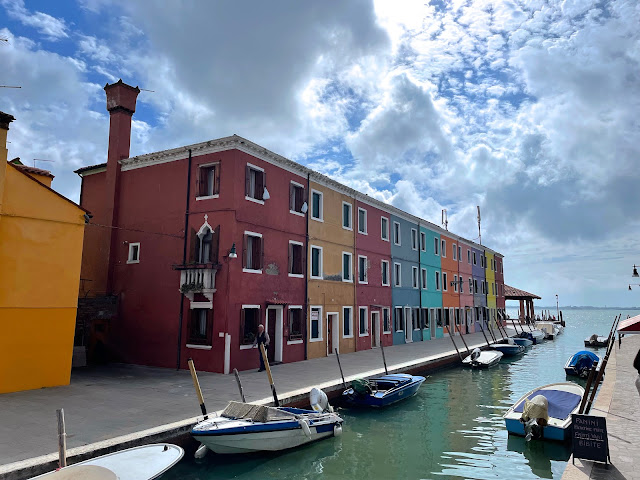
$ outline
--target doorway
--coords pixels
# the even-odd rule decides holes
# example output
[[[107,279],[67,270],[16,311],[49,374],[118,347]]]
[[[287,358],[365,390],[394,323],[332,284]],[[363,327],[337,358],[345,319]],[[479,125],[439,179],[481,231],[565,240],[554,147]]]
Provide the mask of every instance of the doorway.
[[[339,314],[336,312],[327,312],[327,355],[333,355],[336,348],[339,354]]]
[[[371,322],[372,334],[371,336],[372,348],[380,346],[380,332],[381,328],[380,323],[380,311],[371,311]]]
[[[267,306],[266,315],[266,323],[265,328],[270,338],[270,342],[267,348],[267,356],[270,362],[277,363],[282,362],[283,348],[283,306],[280,305],[276,306]]]

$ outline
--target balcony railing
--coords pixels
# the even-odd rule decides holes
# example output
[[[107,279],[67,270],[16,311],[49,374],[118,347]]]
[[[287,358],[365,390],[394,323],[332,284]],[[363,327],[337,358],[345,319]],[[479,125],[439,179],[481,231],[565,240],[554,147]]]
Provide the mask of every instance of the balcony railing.
[[[213,294],[216,290],[215,285],[215,279],[218,268],[218,264],[197,264],[195,265],[184,265],[174,266],[175,270],[180,270],[180,291],[192,301],[194,293],[200,293],[212,301]]]

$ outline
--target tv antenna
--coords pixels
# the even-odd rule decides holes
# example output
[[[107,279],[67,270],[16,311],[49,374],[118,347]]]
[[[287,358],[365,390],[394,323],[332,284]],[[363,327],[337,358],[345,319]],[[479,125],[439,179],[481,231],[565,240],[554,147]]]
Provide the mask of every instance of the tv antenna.
[[[442,218],[441,223],[448,232],[448,226],[447,209],[442,209]]]
[[[19,89],[22,87],[20,86],[14,86],[4,85],[0,85],[0,88],[8,88]]]
[[[479,244],[482,245],[481,238],[481,221],[480,206],[477,206],[477,218],[478,224],[479,240]]]
[[[35,169],[36,165],[36,161],[45,162],[54,162],[54,160],[44,159],[38,159],[34,158],[33,161],[33,166]]]

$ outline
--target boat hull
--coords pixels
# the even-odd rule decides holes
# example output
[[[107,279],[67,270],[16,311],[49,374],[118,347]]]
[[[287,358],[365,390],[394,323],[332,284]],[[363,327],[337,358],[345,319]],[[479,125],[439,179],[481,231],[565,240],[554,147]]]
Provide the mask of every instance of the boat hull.
[[[533,345],[533,341],[530,338],[513,337],[513,341],[517,344],[522,346],[526,348],[532,345]]]
[[[493,344],[492,348],[503,353],[504,356],[516,356],[524,353],[525,347],[517,344],[513,345],[505,344]]]
[[[542,439],[562,442],[569,439],[571,432],[570,426],[566,428],[561,428],[550,426],[545,426],[542,430]],[[508,433],[524,437],[526,435],[525,432],[524,424],[518,420],[514,419],[505,419],[505,422]]]
[[[503,353],[495,350],[486,350],[481,352],[479,357],[475,360],[471,360],[471,355],[469,355],[463,359],[462,363],[466,366],[476,369],[489,368],[494,366],[498,364],[503,356]]]
[[[416,395],[421,385],[426,379],[421,376],[412,376],[412,381],[390,391],[382,393],[378,392],[374,392],[369,395],[356,395],[351,387],[343,392],[343,398],[348,405],[355,406],[378,408],[385,407]]]

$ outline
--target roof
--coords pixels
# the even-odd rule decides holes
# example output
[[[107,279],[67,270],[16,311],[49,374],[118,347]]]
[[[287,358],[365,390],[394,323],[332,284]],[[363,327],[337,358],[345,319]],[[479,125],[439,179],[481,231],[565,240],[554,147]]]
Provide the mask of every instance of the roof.
[[[504,287],[504,293],[505,299],[509,300],[509,299],[513,300],[528,299],[541,299],[541,297],[531,293],[516,288],[505,284]]]
[[[102,163],[96,165],[88,166],[80,168],[74,171],[75,174],[81,175],[86,172],[97,169],[106,168],[107,164],[106,163]]]
[[[636,315],[638,316],[631,317],[627,319],[620,321],[617,328],[617,331],[625,333],[640,333],[640,315]]]
[[[15,159],[10,161],[10,163],[19,169],[24,172],[45,176],[52,178],[55,178],[53,174],[50,171],[34,167],[30,167],[21,163],[18,157]]]
[[[0,128],[9,129],[9,124],[16,119],[15,118],[15,117],[7,113],[0,111]]]

